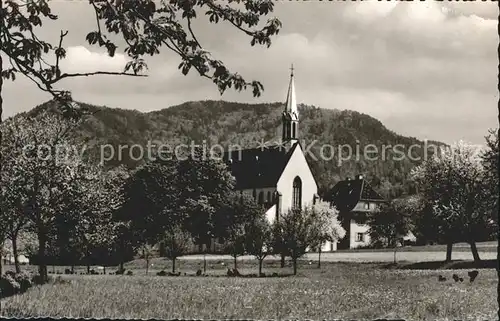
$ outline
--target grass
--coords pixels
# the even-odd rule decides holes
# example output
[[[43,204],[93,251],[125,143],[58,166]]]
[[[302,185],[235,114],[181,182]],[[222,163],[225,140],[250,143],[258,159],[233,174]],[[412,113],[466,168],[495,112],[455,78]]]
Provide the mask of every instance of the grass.
[[[225,276],[226,267],[231,261],[209,262],[208,277],[160,277],[153,274],[165,263],[157,259],[152,275],[145,275],[140,261],[132,262],[126,268],[134,270],[134,276],[97,275],[93,276],[74,275],[64,276],[57,282],[34,288],[22,295],[2,299],[2,315],[9,317],[47,317],[171,319],[175,318],[220,319],[365,319],[384,318],[425,319],[497,319],[496,286],[497,282],[495,269],[483,269],[474,283],[437,282],[438,275],[444,275],[449,281],[454,272],[467,279],[465,270],[444,270],[440,271],[387,269],[387,264],[361,263],[323,263],[321,270],[306,261],[300,262],[299,275],[279,278],[230,278]],[[290,274],[291,266],[280,270],[278,261],[267,261],[264,270],[267,274],[275,272]],[[201,262],[192,260],[179,262],[180,271],[190,273],[198,268]],[[238,262],[241,273],[256,273],[256,263],[252,261]]]

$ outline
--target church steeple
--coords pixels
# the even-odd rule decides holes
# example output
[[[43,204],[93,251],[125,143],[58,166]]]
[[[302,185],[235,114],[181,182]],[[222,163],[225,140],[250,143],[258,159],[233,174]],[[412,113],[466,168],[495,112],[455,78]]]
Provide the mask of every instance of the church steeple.
[[[298,113],[294,81],[294,69],[292,63],[291,70],[290,81],[288,89],[284,112],[283,113],[283,134],[282,138],[283,142],[290,142],[292,146],[298,139],[298,120],[299,122]]]

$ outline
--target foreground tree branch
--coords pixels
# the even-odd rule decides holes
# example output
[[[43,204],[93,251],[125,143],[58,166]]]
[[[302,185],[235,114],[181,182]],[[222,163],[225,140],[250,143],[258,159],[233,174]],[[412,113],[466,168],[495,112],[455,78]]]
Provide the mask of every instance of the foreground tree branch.
[[[11,61],[11,66],[4,66],[4,60],[0,56],[0,70],[2,78],[15,80],[17,74],[24,75],[36,84],[40,90],[50,93],[57,100],[65,106],[71,107],[72,98],[70,91],[54,88],[61,79],[103,75],[146,77],[143,73],[149,68],[143,58],[146,54],[152,56],[160,54],[163,46],[177,54],[182,59],[178,69],[186,76],[193,67],[202,77],[212,80],[222,95],[229,87],[240,91],[251,87],[255,96],[260,96],[263,86],[259,81],[246,81],[240,74],[230,72],[221,61],[214,58],[202,46],[198,40],[192,26],[192,21],[197,18],[200,11],[207,16],[210,23],[227,22],[232,26],[251,38],[251,45],[260,44],[270,46],[272,36],[278,34],[282,23],[276,18],[269,19],[263,27],[258,28],[261,18],[273,11],[274,4],[272,0],[241,0],[222,5],[213,0],[175,0],[156,2],[152,0],[88,0],[95,13],[96,31],[90,31],[85,40],[90,44],[106,48],[109,57],[114,57],[118,45],[109,39],[107,34],[119,34],[126,45],[124,51],[130,59],[121,72],[113,72],[96,70],[85,73],[70,73],[61,71],[60,62],[67,56],[63,44],[68,31],[61,30],[57,44],[52,44],[40,39],[37,35],[37,27],[41,27],[43,21],[59,19],[51,11],[48,0],[26,1],[6,0],[0,6],[0,35],[1,53]],[[0,82],[0,122],[2,113],[1,91],[3,82]],[[47,56],[55,56],[53,64],[47,61]],[[243,3],[244,9],[236,8]]]

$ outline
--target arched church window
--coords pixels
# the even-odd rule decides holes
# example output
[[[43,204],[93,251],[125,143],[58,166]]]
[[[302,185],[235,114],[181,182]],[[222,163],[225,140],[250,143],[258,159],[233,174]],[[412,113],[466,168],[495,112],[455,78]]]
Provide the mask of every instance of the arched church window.
[[[258,200],[258,204],[262,205],[263,203],[264,205],[264,193],[262,190],[259,194]]]
[[[294,123],[291,125],[293,126],[292,129],[292,138],[296,138],[297,137],[296,132],[296,125],[298,124]]]
[[[272,192],[268,191],[267,196],[267,202],[270,203],[272,202],[272,198],[271,193]]]
[[[300,177],[296,176],[293,182],[293,205],[292,203],[293,208],[301,208],[302,190],[302,183]]]
[[[252,195],[254,199],[255,201],[257,197],[256,191],[254,188]]]

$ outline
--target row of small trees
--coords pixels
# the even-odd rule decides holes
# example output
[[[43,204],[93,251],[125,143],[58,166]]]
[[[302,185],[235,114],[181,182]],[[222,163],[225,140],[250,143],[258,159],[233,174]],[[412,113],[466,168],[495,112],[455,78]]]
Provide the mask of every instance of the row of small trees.
[[[123,263],[141,251],[147,259],[152,248],[159,245],[164,255],[174,260],[187,252],[193,244],[202,248],[216,238],[222,241],[226,252],[236,257],[245,254],[255,255],[259,260],[260,270],[265,256],[272,253],[291,256],[296,270],[296,260],[309,248],[315,248],[326,241],[342,237],[344,232],[337,220],[335,212],[326,204],[321,202],[303,210],[295,210],[282,214],[271,227],[264,216],[265,210],[251,198],[234,191],[234,180],[223,162],[197,150],[182,161],[172,158],[162,157],[146,162],[133,171],[123,168],[105,169],[89,156],[81,153],[83,145],[72,136],[74,128],[80,125],[81,119],[69,119],[53,110],[43,110],[35,114],[25,114],[9,119],[2,124],[2,181],[9,183],[2,185],[2,216],[0,230],[0,242],[10,240],[18,272],[18,241],[20,235],[36,235],[36,241],[32,248],[31,258],[39,267],[39,273],[46,278],[48,263],[70,265],[85,264],[90,272],[90,266],[96,264],[107,266],[120,264],[123,270]]]
[[[419,188],[419,193],[403,199],[395,200],[382,207],[379,213],[370,218],[370,233],[373,241],[383,243],[387,246],[396,246],[409,231],[413,231],[417,238],[427,243],[432,242],[447,245],[446,261],[451,261],[452,247],[454,243],[465,242],[470,244],[474,260],[479,262],[480,258],[477,248],[476,242],[494,239],[498,228],[498,213],[499,185],[497,165],[499,160],[498,135],[492,130],[486,138],[486,148],[481,148],[461,142],[443,148],[412,171],[411,177]]]

